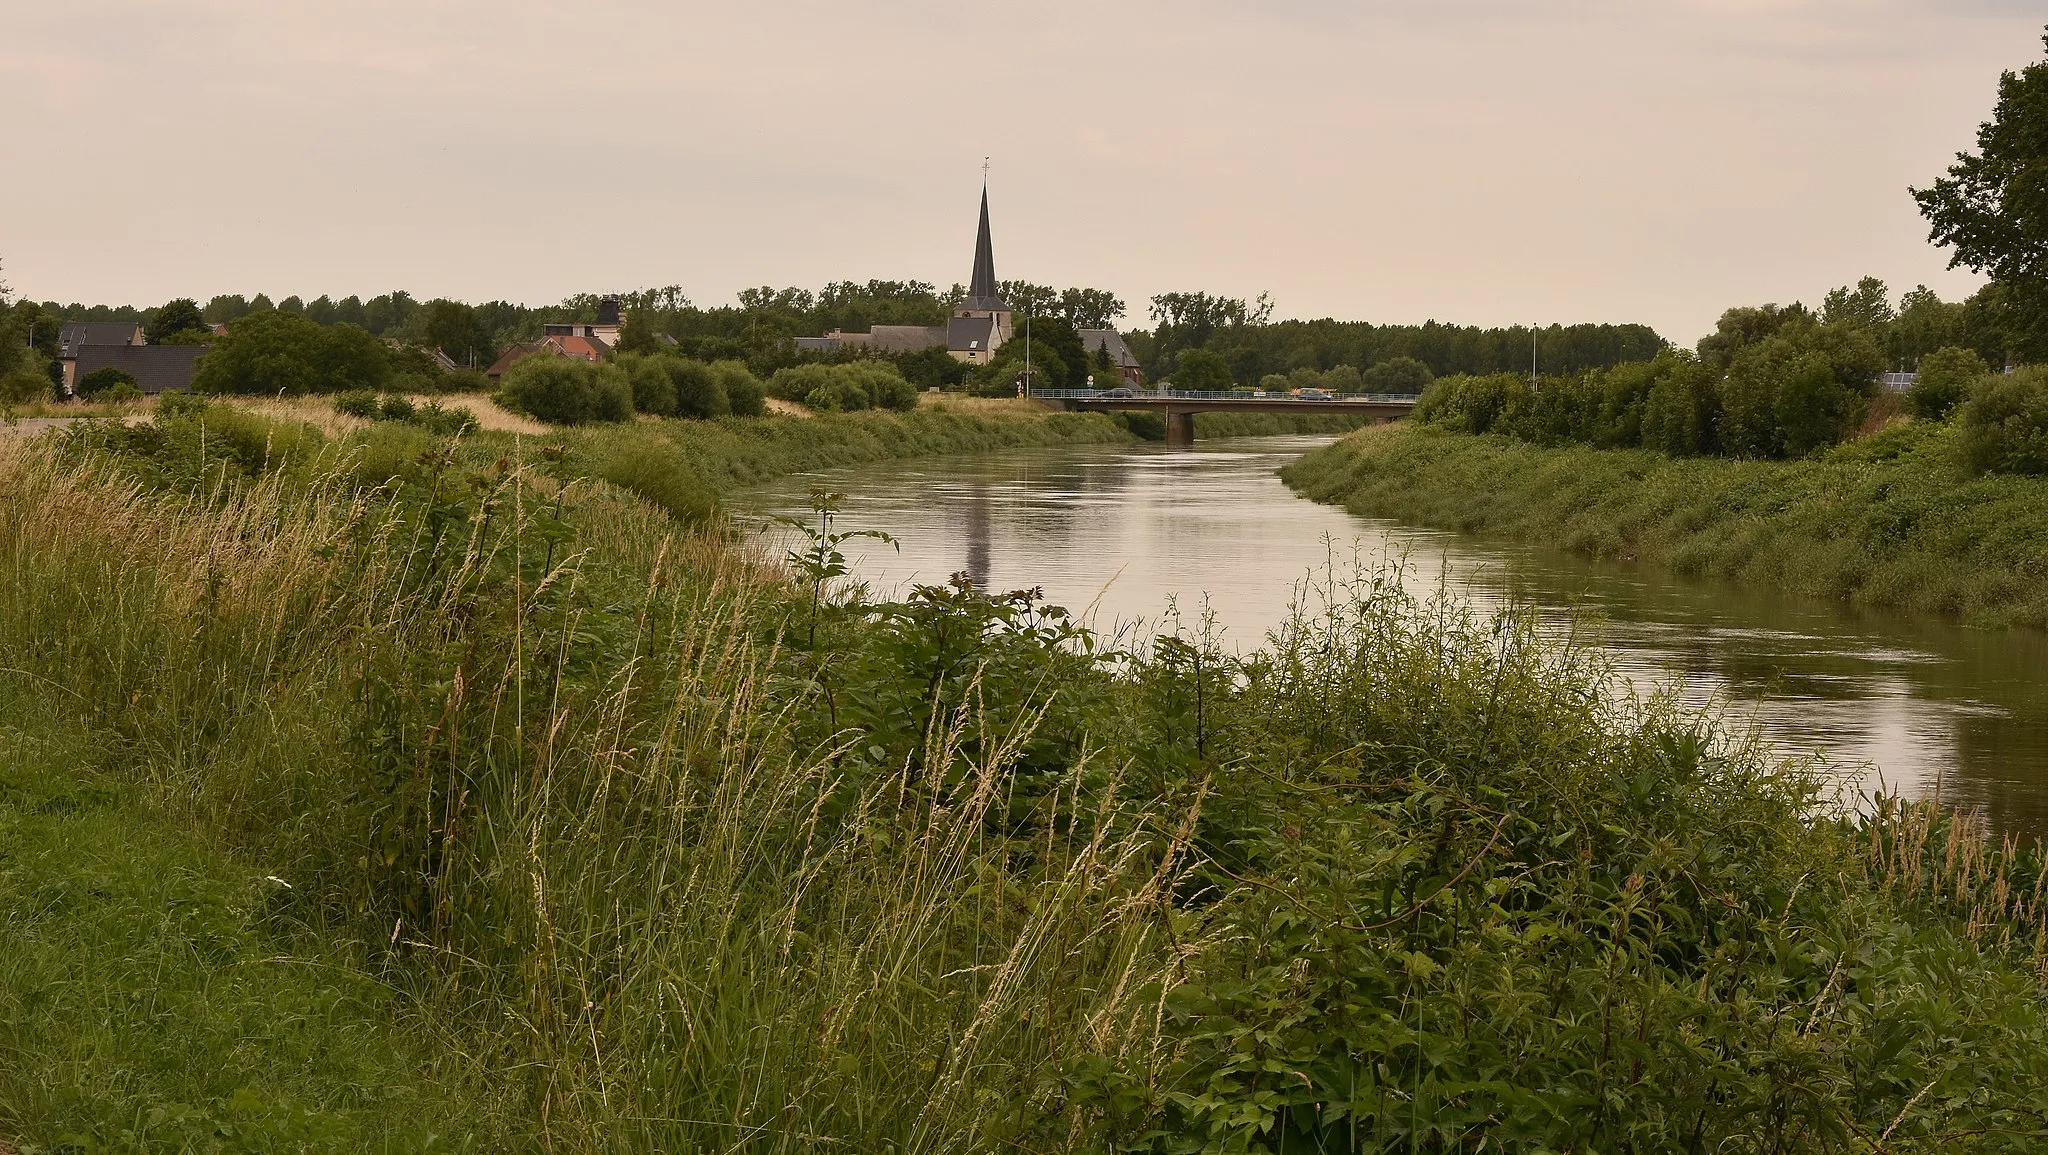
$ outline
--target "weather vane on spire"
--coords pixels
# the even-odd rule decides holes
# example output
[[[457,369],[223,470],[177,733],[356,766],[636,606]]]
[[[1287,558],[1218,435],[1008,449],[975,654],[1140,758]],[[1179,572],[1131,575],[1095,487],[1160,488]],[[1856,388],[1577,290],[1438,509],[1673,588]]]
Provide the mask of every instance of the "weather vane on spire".
[[[985,156],[983,168],[984,174],[984,182],[986,183],[989,174],[990,164],[989,164],[991,157]]]

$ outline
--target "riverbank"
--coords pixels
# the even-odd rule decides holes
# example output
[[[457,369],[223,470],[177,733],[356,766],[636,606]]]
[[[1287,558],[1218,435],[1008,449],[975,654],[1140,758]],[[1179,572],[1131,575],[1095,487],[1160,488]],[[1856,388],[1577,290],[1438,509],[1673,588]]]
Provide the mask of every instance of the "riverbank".
[[[1539,446],[1498,436],[1471,436],[1408,424],[1364,431],[1291,464],[1281,475],[1298,492],[1357,514],[1565,549],[1584,556],[1661,566],[1685,575],[1717,578],[1871,606],[1953,616],[1983,627],[2048,625],[2048,480],[1999,476],[1966,479],[1952,466],[1946,427],[1907,425],[1794,462],[1669,457],[1652,451]]]
[[[57,926],[70,948],[0,972],[0,1019],[0,1131],[40,1148],[170,1145],[136,1120],[230,1120],[239,1103],[283,1103],[234,1136],[243,1148],[408,1146],[347,1112],[382,1096],[458,1150],[1177,1150],[1192,1135],[1220,1151],[1428,1148],[1444,1135],[1509,1151],[1769,1147],[1819,1153],[1844,1132],[1887,1135],[1888,1150],[2027,1150],[2048,1107],[2048,934],[2034,849],[2003,848],[1929,807],[1835,820],[1805,781],[1661,705],[1625,706],[1589,652],[1549,644],[1531,614],[1476,615],[1453,602],[1418,602],[1372,573],[1325,584],[1268,652],[1241,660],[1190,634],[1141,656],[1098,652],[1034,598],[953,586],[882,604],[822,583],[841,569],[829,536],[800,573],[765,570],[749,553],[577,468],[576,456],[507,440],[503,457],[385,456],[213,410],[165,418],[165,427],[0,446],[0,720],[10,760],[58,776],[87,761],[133,822],[204,851],[153,872],[218,871],[222,891],[127,888],[231,1027],[253,1037],[236,1062],[276,1068],[247,1094],[177,1066],[178,1020],[126,969],[120,931],[100,924],[91,856],[49,857],[39,876],[0,856],[36,917],[0,921],[0,960]],[[4,800],[41,821],[93,809],[30,784]],[[109,1020],[166,1036],[149,1051],[98,1040]],[[332,976],[238,987],[231,975],[271,966]],[[389,1000],[331,997],[367,974]],[[319,1029],[300,1049],[266,1047],[310,1022]]]

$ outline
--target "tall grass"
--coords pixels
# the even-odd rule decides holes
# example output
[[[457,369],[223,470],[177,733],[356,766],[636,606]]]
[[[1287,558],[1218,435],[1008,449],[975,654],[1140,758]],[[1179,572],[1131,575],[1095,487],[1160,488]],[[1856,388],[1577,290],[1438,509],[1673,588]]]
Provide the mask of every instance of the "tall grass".
[[[840,589],[807,590],[725,539],[576,468],[576,455],[407,451],[352,442],[248,459],[246,440],[187,430],[0,447],[0,665],[100,737],[106,770],[149,794],[165,820],[280,879],[274,921],[382,978],[461,1060],[471,1141],[554,1151],[2028,1150],[2048,1134],[2039,855],[1920,808],[1835,817],[1802,778],[1661,704],[1620,705],[1589,650],[1546,643],[1525,614],[1478,617],[1451,599],[1413,600],[1394,574],[1324,580],[1265,654],[1225,657],[1198,634],[1165,639],[1145,657],[1107,653],[1031,593],[993,594],[959,581],[881,604]],[[119,1123],[88,1117],[73,1128],[114,1142]]]

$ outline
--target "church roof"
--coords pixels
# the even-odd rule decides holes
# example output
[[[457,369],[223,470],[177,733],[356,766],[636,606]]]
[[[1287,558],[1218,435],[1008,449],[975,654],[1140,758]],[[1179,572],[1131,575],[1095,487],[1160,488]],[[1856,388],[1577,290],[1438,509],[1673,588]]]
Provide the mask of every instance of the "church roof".
[[[986,352],[991,350],[994,331],[994,317],[955,317],[950,319],[947,327],[948,349],[957,352]],[[994,308],[1002,308],[999,298]],[[970,302],[969,308],[977,307]]]
[[[979,227],[972,278],[964,307],[971,310],[993,311],[1007,309],[1002,299],[994,271],[987,190],[985,185],[981,202]]]

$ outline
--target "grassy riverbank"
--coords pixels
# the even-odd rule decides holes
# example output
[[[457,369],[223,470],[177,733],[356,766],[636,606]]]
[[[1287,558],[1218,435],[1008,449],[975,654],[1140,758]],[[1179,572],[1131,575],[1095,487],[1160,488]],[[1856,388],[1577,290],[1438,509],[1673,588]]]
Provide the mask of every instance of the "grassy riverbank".
[[[1289,484],[1306,495],[1365,515],[1560,547],[1588,556],[1644,562],[1673,570],[1865,604],[1956,616],[1978,625],[2048,625],[2048,480],[2005,476],[1965,478],[1954,467],[1949,426],[1919,425],[1898,428],[1794,462],[1671,457],[1651,451],[1539,446],[1498,436],[1471,436],[1405,425],[1367,431],[1308,456],[1282,472]]]
[[[1586,652],[1546,644],[1530,618],[1413,602],[1382,574],[1325,580],[1272,652],[1239,661],[1185,635],[1140,658],[1099,653],[1033,598],[948,587],[872,604],[808,584],[837,569],[828,540],[809,573],[767,570],[717,530],[680,521],[582,465],[621,451],[590,431],[560,454],[537,438],[476,456],[323,440],[217,411],[165,418],[161,429],[0,444],[0,823],[0,893],[15,897],[0,947],[0,1136],[36,1149],[432,1149],[570,1151],[1517,1151],[2025,1151],[2048,1137],[2048,934],[2040,859],[1921,808],[1838,822],[1804,785],[1661,704],[1618,706]]]

